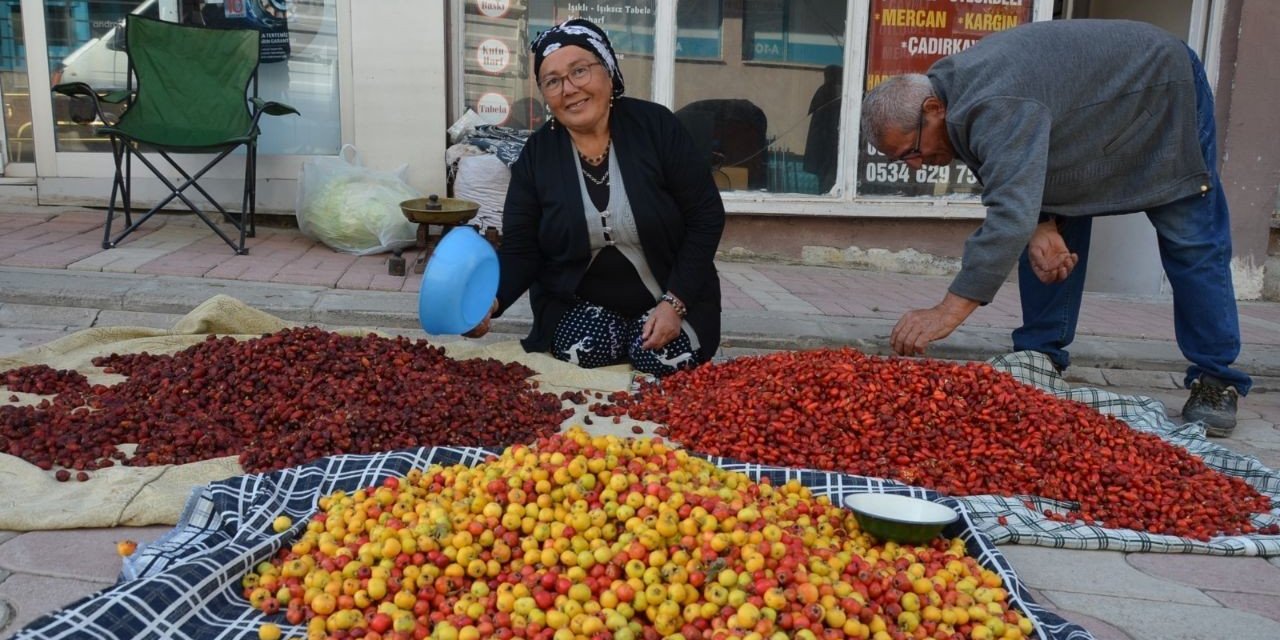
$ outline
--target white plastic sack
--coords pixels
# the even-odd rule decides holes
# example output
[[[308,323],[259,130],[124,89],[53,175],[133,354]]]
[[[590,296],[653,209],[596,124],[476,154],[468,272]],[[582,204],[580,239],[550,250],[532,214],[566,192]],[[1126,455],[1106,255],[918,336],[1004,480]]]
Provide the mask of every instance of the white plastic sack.
[[[454,184],[454,193],[459,198],[479,203],[478,212],[469,224],[480,226],[481,231],[492,228],[501,233],[503,209],[511,175],[509,168],[495,155],[486,153],[481,155],[459,157],[457,173]]]
[[[296,212],[298,225],[303,234],[341,252],[359,255],[365,255],[405,248],[416,243],[416,227],[402,213],[399,203],[422,195],[405,182],[407,164],[392,172],[372,170],[363,166],[354,147],[345,144],[337,157],[317,157],[305,161],[300,168]],[[349,149],[352,159],[346,158]]]

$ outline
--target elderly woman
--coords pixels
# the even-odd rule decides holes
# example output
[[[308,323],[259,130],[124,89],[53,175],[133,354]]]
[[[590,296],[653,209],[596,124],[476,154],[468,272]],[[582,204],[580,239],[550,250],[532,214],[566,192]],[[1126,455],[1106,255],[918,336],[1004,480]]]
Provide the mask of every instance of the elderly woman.
[[[532,331],[521,343],[528,352],[550,352],[554,357],[587,368],[628,362],[639,371],[660,377],[706,361],[717,351],[720,337],[720,288],[713,260],[723,229],[725,211],[706,159],[698,154],[690,136],[668,109],[654,103],[623,97],[624,82],[606,33],[588,20],[572,19],[544,32],[532,43],[535,78],[553,117],[532,134],[513,168],[504,211],[499,290],[489,317],[498,317],[527,290],[534,315]],[[488,332],[488,317],[467,335],[476,338]]]

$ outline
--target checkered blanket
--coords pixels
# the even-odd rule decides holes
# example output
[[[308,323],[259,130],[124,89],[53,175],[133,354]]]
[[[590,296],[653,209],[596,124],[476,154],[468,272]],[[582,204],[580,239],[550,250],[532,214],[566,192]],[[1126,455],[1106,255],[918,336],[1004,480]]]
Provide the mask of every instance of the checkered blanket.
[[[126,563],[121,583],[36,621],[15,635],[16,640],[73,638],[118,639],[157,638],[256,639],[257,629],[267,618],[247,605],[240,593],[239,579],[257,563],[267,559],[303,531],[319,497],[341,489],[349,491],[378,483],[385,477],[434,464],[476,464],[495,451],[481,449],[439,447],[359,456],[338,456],[268,474],[238,476],[195,491],[177,527],[156,542],[142,548]],[[712,459],[723,468],[744,472],[755,480],[768,475],[776,484],[795,479],[839,505],[845,496],[859,492],[896,493],[934,500],[958,510],[962,516],[943,533],[964,539],[969,554],[1002,577],[1014,604],[1031,618],[1042,639],[1086,640],[1092,637],[1083,629],[1038,606],[989,538],[980,532],[964,503],[929,491],[880,479],[814,471],[772,467]],[[296,524],[282,536],[272,533],[272,520],[282,513],[290,515]],[[304,635],[304,629],[288,627],[280,613],[270,619],[283,625],[285,636]]]
[[[972,496],[958,499],[971,515],[976,527],[998,544],[1008,542],[1063,548],[1142,552],[1163,552],[1273,556],[1280,555],[1280,535],[1223,536],[1205,542],[1179,537],[1053,521],[1043,516],[1045,509],[1063,513],[1070,511],[1072,505],[1039,497]],[[1228,475],[1239,477],[1272,500],[1271,514],[1255,514],[1252,524],[1261,527],[1280,522],[1280,473],[1265,466],[1254,457],[1233,452],[1207,440],[1201,422],[1178,426],[1170,421],[1161,402],[1147,397],[1121,395],[1094,388],[1070,389],[1044,354],[1023,351],[991,359],[990,364],[1023,382],[1034,385],[1061,398],[1078,401],[1124,421],[1137,430],[1152,433],[1199,456],[1210,467]],[[997,520],[1003,515],[1008,523],[1002,526]],[[1024,505],[1024,499],[1033,505],[1034,509]]]

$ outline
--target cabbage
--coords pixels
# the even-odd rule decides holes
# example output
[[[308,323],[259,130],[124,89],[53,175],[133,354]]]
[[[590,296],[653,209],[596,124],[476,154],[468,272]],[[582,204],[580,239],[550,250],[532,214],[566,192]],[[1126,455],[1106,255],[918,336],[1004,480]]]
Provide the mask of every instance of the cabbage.
[[[336,175],[319,186],[314,193],[308,195],[299,214],[299,226],[303,233],[341,252],[364,255],[402,248],[413,244],[416,239],[416,226],[404,217],[398,203],[419,196],[412,188],[397,179],[384,178],[367,173],[359,175]]]

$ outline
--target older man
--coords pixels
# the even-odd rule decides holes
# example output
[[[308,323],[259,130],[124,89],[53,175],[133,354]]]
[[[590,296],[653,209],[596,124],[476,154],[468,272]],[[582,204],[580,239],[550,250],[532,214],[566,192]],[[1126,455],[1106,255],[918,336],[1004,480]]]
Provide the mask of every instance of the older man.
[[[897,354],[920,355],[928,343],[946,337],[980,305],[990,302],[1017,262],[1024,324],[1013,332],[1014,348],[1044,352],[1061,371],[1070,363],[1066,348],[1074,337],[1085,277],[1092,217],[1144,211],[1156,230],[1164,269],[1173,289],[1177,343],[1190,364],[1184,384],[1192,390],[1182,412],[1185,420],[1204,420],[1210,436],[1227,436],[1235,426],[1237,396],[1248,393],[1251,377],[1232,367],[1241,346],[1231,274],[1231,241],[1228,209],[1216,169],[1216,142],[1212,96],[1200,61],[1183,42],[1155,26],[1127,21],[1072,20],[1029,24],[989,36],[963,52],[939,60],[926,73],[892,77],[868,94],[863,103],[863,137],[880,151],[915,168],[961,160],[982,182],[986,219],[965,244],[961,270],[938,306],[907,312],[892,330],[891,343]]]

